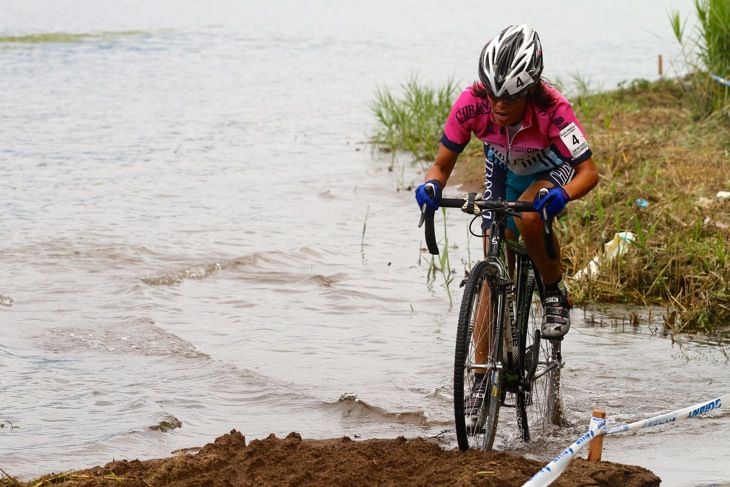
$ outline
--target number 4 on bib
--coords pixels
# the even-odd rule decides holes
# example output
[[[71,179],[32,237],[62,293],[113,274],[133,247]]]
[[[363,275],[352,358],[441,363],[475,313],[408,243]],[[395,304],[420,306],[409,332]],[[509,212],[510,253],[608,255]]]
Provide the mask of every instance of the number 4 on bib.
[[[571,157],[575,158],[579,156],[589,149],[588,144],[583,134],[576,124],[573,122],[564,128],[559,134],[562,141],[570,151]]]

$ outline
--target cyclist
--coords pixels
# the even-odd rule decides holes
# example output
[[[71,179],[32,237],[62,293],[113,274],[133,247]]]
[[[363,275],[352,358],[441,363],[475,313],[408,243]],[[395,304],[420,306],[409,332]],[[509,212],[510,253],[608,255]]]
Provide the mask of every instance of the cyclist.
[[[420,208],[432,211],[438,209],[442,191],[458,159],[473,134],[484,142],[485,162],[485,198],[501,198],[509,200],[534,201],[536,209],[546,208],[550,218],[560,213],[568,202],[584,196],[597,184],[598,173],[583,131],[569,103],[563,95],[541,78],[543,59],[541,44],[537,32],[525,25],[507,27],[485,45],[480,55],[478,71],[479,81],[464,90],[454,104],[447,120],[435,162],[425,176],[426,182],[416,189],[416,199]],[[546,295],[543,302],[545,312],[541,326],[541,335],[550,339],[561,339],[569,330],[571,304],[562,281],[560,258],[552,260],[547,255],[542,232],[541,214],[529,212],[508,221],[506,236],[515,240],[521,234],[525,246],[546,284]],[[486,232],[491,222],[491,212],[484,212],[482,226]],[[536,195],[542,187],[550,190],[542,199]],[[432,190],[433,199],[427,190]]]

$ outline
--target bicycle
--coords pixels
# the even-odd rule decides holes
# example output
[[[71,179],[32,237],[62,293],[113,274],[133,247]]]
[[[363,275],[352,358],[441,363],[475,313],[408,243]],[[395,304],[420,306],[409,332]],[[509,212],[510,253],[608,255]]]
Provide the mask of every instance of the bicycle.
[[[442,208],[460,208],[466,213],[475,215],[468,229],[474,236],[485,236],[473,232],[471,226],[484,210],[495,213],[489,231],[486,258],[478,262],[461,284],[464,288],[457,329],[453,384],[455,425],[459,449],[464,451],[470,448],[492,449],[498,424],[500,408],[510,406],[516,408],[518,428],[524,441],[530,441],[530,429],[544,429],[550,424],[559,425],[564,422],[560,393],[560,372],[564,364],[561,354],[561,340],[542,340],[540,331],[543,309],[544,285],[537,269],[522,244],[504,238],[507,216],[520,217],[522,212],[536,211],[532,202],[479,199],[478,193],[468,193],[464,199],[441,199]],[[430,254],[438,255],[439,251],[434,231],[433,212],[426,212],[424,207],[419,226],[426,222],[426,241]],[[549,258],[557,258],[552,235],[552,222],[544,212],[543,231]],[[510,273],[507,260],[508,250],[514,254],[514,274]],[[533,300],[535,291],[540,300]],[[481,407],[475,408],[481,398]]]

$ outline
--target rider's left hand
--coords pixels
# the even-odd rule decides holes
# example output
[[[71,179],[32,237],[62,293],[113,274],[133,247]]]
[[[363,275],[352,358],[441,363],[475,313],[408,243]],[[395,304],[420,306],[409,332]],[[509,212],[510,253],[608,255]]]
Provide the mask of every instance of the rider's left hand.
[[[559,213],[560,213],[570,200],[570,198],[566,191],[561,187],[554,187],[548,191],[548,193],[543,197],[536,196],[534,202],[535,210],[539,212],[542,219],[543,217],[542,210],[545,206],[548,216],[551,218],[555,217]]]

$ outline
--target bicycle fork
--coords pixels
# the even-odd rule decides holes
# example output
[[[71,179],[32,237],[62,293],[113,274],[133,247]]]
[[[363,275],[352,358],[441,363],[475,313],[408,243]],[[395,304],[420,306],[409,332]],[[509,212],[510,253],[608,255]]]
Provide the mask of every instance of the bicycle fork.
[[[494,296],[497,301],[493,308],[496,312],[496,322],[501,324],[495,330],[496,334],[493,338],[496,343],[500,343],[502,352],[491,357],[491,375],[490,380],[491,386],[489,394],[501,402],[503,402],[505,394],[505,379],[509,373],[509,359],[504,355],[512,350],[512,334],[510,329],[512,321],[512,300],[509,293],[513,284],[503,263],[500,259],[492,257],[488,259],[488,278],[489,285],[494,287]]]

